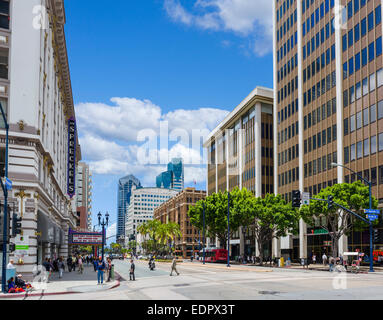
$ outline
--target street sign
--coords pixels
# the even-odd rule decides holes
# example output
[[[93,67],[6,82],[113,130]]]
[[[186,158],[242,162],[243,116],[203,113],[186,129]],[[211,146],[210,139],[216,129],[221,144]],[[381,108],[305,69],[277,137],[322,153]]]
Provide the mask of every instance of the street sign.
[[[376,215],[380,214],[380,210],[378,209],[364,209],[366,215],[367,214],[371,214]]]
[[[28,256],[29,250],[29,236],[22,236],[18,235],[15,239],[15,255],[18,256]]]
[[[12,182],[9,178],[5,177],[5,186],[7,190],[12,190]]]
[[[303,192],[302,195],[302,204],[305,205],[309,205],[310,203],[310,193],[308,192]]]
[[[377,220],[378,219],[378,215],[374,214],[367,214],[367,218],[371,221]]]

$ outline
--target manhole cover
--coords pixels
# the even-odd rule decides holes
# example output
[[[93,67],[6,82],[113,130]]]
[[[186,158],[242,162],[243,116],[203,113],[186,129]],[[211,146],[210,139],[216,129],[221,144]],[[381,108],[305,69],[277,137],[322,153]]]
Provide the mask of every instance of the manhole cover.
[[[273,291],[259,291],[259,294],[268,295],[275,295],[281,292]]]
[[[173,286],[178,287],[188,286],[191,284],[176,284]]]

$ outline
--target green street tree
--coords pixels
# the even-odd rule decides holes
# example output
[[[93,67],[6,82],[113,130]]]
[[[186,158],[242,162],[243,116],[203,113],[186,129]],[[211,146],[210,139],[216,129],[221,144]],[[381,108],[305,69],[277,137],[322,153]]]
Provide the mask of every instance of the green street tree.
[[[338,256],[338,240],[344,235],[349,235],[353,228],[356,230],[362,230],[368,227],[368,224],[355,217],[349,213],[341,210],[335,205],[329,209],[327,202],[321,201],[311,200],[309,206],[302,206],[300,210],[303,219],[309,226],[319,226],[328,232],[331,239],[331,249],[333,257]],[[321,190],[315,198],[327,200],[329,195],[333,195],[333,201],[362,216],[362,210],[369,207],[369,188],[360,181],[357,181],[351,184],[344,183],[331,186]],[[378,201],[372,196],[372,208],[376,209],[378,205]],[[377,220],[374,224],[378,224]]]
[[[275,238],[279,238],[285,236],[289,233],[296,234],[298,231],[298,225],[300,217],[298,210],[292,208],[291,203],[286,203],[280,195],[268,194],[263,198],[255,198],[251,205],[250,209],[243,209],[248,211],[248,219],[254,219],[255,221],[252,227],[256,239],[259,252],[260,264],[263,265],[264,255],[263,249],[268,242]]]
[[[219,191],[218,193],[213,193],[204,199],[197,202],[194,206],[190,206],[188,213],[192,225],[193,225],[201,230],[203,229],[203,201],[205,204],[205,219],[206,233],[208,237],[218,237],[221,245],[227,250],[227,235],[228,223],[227,219],[228,203],[228,195],[227,191],[223,192]],[[246,207],[246,203],[251,202],[251,198],[254,198],[251,193],[245,189],[241,190],[236,187],[230,193],[230,211],[229,215],[230,219],[230,238],[236,232],[246,219],[247,215],[243,216],[244,212],[248,213]]]

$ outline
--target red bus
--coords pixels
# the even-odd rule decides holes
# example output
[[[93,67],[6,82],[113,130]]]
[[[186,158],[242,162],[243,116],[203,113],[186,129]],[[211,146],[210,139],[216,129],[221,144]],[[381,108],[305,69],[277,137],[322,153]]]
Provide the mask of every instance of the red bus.
[[[227,256],[228,252],[226,249],[206,248],[205,251],[205,261],[208,262],[227,262]],[[204,260],[203,259],[203,250],[201,250],[200,253],[200,259]]]

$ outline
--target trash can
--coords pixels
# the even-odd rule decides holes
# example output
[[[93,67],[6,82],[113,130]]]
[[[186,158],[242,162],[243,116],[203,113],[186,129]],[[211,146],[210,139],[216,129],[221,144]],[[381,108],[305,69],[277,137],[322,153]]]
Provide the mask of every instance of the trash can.
[[[114,280],[115,279],[114,270],[114,264],[111,265],[111,271],[110,269],[111,275],[111,279]]]
[[[284,259],[282,256],[280,259],[280,267],[284,267],[285,266]]]

